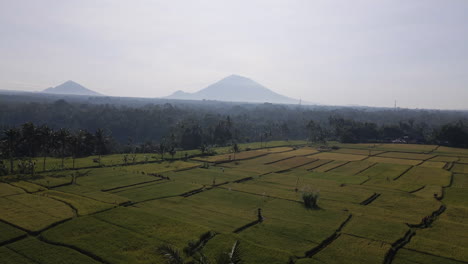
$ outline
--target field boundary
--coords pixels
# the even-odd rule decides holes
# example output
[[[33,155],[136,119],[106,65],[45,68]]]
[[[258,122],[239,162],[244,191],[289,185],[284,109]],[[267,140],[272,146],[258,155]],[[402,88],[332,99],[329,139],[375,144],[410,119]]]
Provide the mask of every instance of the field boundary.
[[[409,193],[415,193],[419,191],[420,191],[426,187],[426,185],[423,185],[423,186],[416,189],[408,192]]]
[[[314,160],[312,160],[300,165],[295,166],[282,170],[275,171],[275,173],[282,173],[287,172],[294,169],[304,166],[305,166],[312,163],[316,162],[318,159]]]
[[[17,254],[33,262],[34,263],[36,263],[41,264],[41,263],[30,257],[26,255],[25,255],[18,251],[12,248],[7,245],[6,248],[7,248]]]
[[[21,235],[17,237],[12,238],[2,242],[0,242],[0,247],[8,245],[21,240],[26,238],[27,236],[28,238],[28,234],[24,234],[22,235]]]
[[[154,180],[142,182],[137,183],[128,185],[115,187],[106,189],[101,189],[102,192],[111,192],[115,190],[123,189],[125,188],[132,187],[140,185],[142,185],[155,182],[163,181],[163,179],[157,179],[155,180]]]
[[[468,261],[465,261],[452,258],[444,256],[432,254],[432,253],[427,252],[405,247],[404,249],[406,250],[415,252],[430,256],[432,256],[449,260],[454,261],[461,263],[468,263]]]
[[[402,177],[402,176],[408,172],[413,168],[414,168],[414,165],[411,165],[410,167],[404,170],[404,171],[394,178],[393,177],[393,181],[395,181]]]
[[[48,239],[41,235],[40,234],[37,238],[41,241],[45,243],[57,246],[65,247],[71,249],[92,259],[98,262],[105,264],[111,264],[111,263],[96,255],[95,254],[88,251],[82,249],[73,245],[69,245],[61,242],[58,242],[52,241]]]
[[[346,165],[350,163],[352,161],[347,161],[334,167],[324,171],[325,172],[329,172],[335,169]]]
[[[311,171],[315,169],[330,163],[334,161],[335,160],[329,160],[329,161],[322,164],[320,164],[314,167],[307,169],[307,171]]]
[[[377,199],[381,194],[379,193],[375,193],[373,194],[368,198],[360,203],[360,205],[368,205]]]
[[[379,163],[376,163],[378,162],[374,163],[364,169],[361,170],[354,174],[355,175],[357,175],[373,167]]]
[[[264,165],[268,165],[276,163],[282,161],[294,158],[297,156],[290,156],[292,157],[287,157],[283,158],[273,161],[264,163]]]
[[[300,257],[303,258],[310,258],[324,249],[334,241],[341,236],[341,231],[346,224],[352,219],[353,215],[351,213],[340,225],[331,236],[330,236],[321,242],[320,244],[308,251],[306,251],[304,257]]]

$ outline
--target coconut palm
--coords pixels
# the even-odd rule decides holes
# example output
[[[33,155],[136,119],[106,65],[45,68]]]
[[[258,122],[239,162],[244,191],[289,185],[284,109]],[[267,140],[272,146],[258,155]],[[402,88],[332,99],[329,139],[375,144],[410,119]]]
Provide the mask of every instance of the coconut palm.
[[[232,150],[234,154],[234,161],[236,158],[236,152],[237,154],[240,150],[239,147],[237,143],[234,143],[232,146]]]
[[[101,159],[103,154],[105,154],[106,150],[106,146],[108,142],[108,140],[107,136],[104,131],[105,130],[99,129],[95,132],[95,137],[96,149],[97,153],[99,156],[99,165],[102,166]]]
[[[21,126],[21,138],[22,142],[27,150],[27,154],[30,160],[30,161],[36,156],[36,152],[39,147],[40,147],[41,141],[39,130],[40,129],[36,128],[34,124],[30,122],[26,123]]]
[[[58,151],[60,152],[61,160],[61,167],[63,170],[64,166],[64,162],[67,146],[68,148],[70,137],[70,133],[68,129],[62,128],[57,131],[56,131],[54,135],[57,145]]]
[[[184,264],[186,263],[183,258],[180,251],[178,249],[166,244],[158,248],[158,252],[166,258],[166,263],[169,264]]]
[[[53,135],[53,130],[48,127],[47,125],[44,125],[40,127],[39,126],[38,131],[43,158],[43,171],[47,170],[46,169],[46,159],[47,157],[50,153],[51,147],[52,149],[54,144]]]
[[[192,252],[193,255],[189,255],[185,252],[187,257],[193,257],[193,260],[185,261],[184,257],[178,249],[166,244],[158,248],[158,253],[165,257],[167,264],[242,264],[241,253],[239,246],[239,241],[235,241],[232,248],[229,252],[225,252],[221,254],[213,261],[207,258],[200,250],[199,248],[197,252]]]
[[[8,129],[4,131],[5,138],[4,139],[6,147],[6,152],[8,153],[10,164],[10,173],[13,174],[14,170],[14,158],[16,154],[17,150],[17,145],[20,140],[20,136],[21,136],[19,129],[15,128],[11,128],[13,129]]]

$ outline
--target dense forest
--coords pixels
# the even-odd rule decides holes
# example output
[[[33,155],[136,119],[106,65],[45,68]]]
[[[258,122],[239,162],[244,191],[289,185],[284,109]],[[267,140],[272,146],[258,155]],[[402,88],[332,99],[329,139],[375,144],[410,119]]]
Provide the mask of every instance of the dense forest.
[[[227,103],[209,101],[205,102],[192,102],[188,101],[149,103],[144,105],[116,104],[98,103],[86,101],[58,99],[60,100],[36,102],[13,100],[0,100],[2,109],[0,113],[1,144],[0,153],[3,157],[28,157],[40,155],[69,156],[81,156],[125,152],[149,152],[174,151],[178,149],[193,149],[229,145],[236,143],[273,140],[306,139],[312,142],[338,141],[347,143],[368,142],[392,142],[436,144],[458,147],[468,147],[468,113],[463,111],[414,110],[406,109],[334,107],[288,105]]]

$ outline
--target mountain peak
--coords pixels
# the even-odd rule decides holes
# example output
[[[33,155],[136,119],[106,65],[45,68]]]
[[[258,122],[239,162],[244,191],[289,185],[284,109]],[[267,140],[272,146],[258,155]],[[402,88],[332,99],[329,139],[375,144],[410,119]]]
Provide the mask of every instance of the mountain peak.
[[[223,79],[250,79],[248,78],[240,75],[234,74],[232,74],[228,76]]]
[[[257,102],[264,103],[262,102],[278,103],[295,104],[299,102],[299,101],[279,94],[248,78],[240,75],[232,74],[195,93],[186,93],[179,90],[166,98],[172,99],[201,100],[205,99],[210,100],[228,101],[249,102]]]
[[[98,93],[86,88],[83,86],[71,80],[69,80],[55,87],[48,88],[42,91],[44,93],[58,94],[73,95],[79,95],[96,96],[100,96],[102,95]]]

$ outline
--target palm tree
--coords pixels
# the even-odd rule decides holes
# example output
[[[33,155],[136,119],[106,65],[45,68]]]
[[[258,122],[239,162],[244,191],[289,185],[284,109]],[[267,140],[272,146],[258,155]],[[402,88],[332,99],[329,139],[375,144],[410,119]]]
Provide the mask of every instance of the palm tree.
[[[174,146],[171,146],[169,149],[169,154],[171,155],[171,159],[174,160],[174,157],[177,151],[176,150]]]
[[[65,152],[68,145],[69,145],[70,133],[68,129],[67,129],[62,128],[55,132],[55,138],[57,143],[57,147],[59,148],[61,159],[61,167],[63,170],[64,166]]]
[[[197,252],[197,256],[194,257],[192,261],[185,261],[181,253],[178,249],[166,244],[158,248],[158,252],[166,258],[166,263],[169,264],[212,264],[210,263],[217,264],[242,264],[243,262],[241,258],[241,252],[239,246],[240,242],[236,240],[229,252],[225,252],[221,254],[217,257],[215,261],[211,261],[201,252]]]
[[[237,154],[240,150],[239,147],[237,143],[234,143],[232,146],[232,150],[234,154],[234,161],[236,158],[236,152]]]
[[[166,259],[166,263],[169,264],[185,264],[185,262],[179,250],[178,249],[166,244],[158,248],[159,253],[165,257]]]
[[[43,159],[43,171],[46,171],[46,159],[49,154],[50,154],[50,150],[53,146],[54,141],[53,140],[53,131],[46,125],[42,125],[38,130],[40,140],[40,144],[42,149]]]
[[[167,148],[165,143],[165,139],[163,137],[163,141],[159,144],[158,149],[159,154],[161,155],[161,159],[164,160],[164,153],[166,152]]]
[[[80,149],[83,143],[84,137],[83,131],[81,130],[79,131],[71,134],[69,139],[69,143],[71,148],[72,160],[72,167],[74,170],[75,166],[75,162],[76,158],[79,154]]]
[[[104,131],[105,130],[99,129],[95,132],[95,138],[97,154],[99,155],[99,166],[102,166],[102,164],[101,160],[102,156],[105,152],[108,139]]]
[[[21,127],[21,138],[27,149],[27,153],[30,160],[30,162],[32,158],[36,156],[36,151],[40,144],[41,143],[39,130],[35,127],[33,123],[29,122],[24,124]]]
[[[10,166],[10,173],[13,174],[14,170],[14,157],[16,153],[16,150],[17,144],[20,140],[20,133],[19,129],[15,128],[11,128],[13,129],[8,129],[4,131],[6,146],[7,153],[9,154]]]

